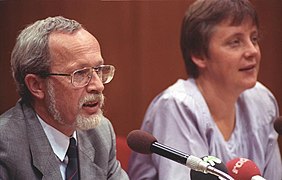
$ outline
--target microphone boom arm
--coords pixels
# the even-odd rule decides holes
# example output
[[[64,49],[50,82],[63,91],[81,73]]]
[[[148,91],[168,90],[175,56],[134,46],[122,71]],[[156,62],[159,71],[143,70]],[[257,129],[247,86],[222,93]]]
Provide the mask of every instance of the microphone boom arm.
[[[177,162],[181,164],[185,165],[190,168],[196,171],[199,171],[206,174],[209,173],[215,175],[215,176],[223,178],[227,180],[234,180],[232,177],[225,173],[211,166],[207,163],[205,162],[201,159],[197,157],[190,155],[188,155],[180,151],[165,145],[157,142],[158,141],[156,141],[152,143],[150,148],[151,152],[153,152],[161,156],[165,157],[169,159]]]
[[[185,165],[186,164],[186,160],[190,156],[182,152],[167,146],[157,142],[156,140],[155,142],[153,142],[150,148],[151,152],[153,152],[157,154],[167,158],[169,159]]]

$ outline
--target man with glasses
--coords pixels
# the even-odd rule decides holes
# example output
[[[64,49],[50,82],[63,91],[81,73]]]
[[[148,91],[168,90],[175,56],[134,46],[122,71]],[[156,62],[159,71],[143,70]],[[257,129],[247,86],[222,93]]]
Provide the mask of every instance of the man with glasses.
[[[16,83],[18,92],[21,98],[15,106],[0,116],[0,179],[100,179],[124,180],[128,178],[116,157],[116,146],[114,130],[109,120],[102,115],[102,109],[104,98],[103,94],[104,86],[113,79],[115,68],[111,65],[105,65],[97,39],[82,27],[78,22],[59,16],[40,20],[26,27],[19,35],[11,56],[12,73]]]

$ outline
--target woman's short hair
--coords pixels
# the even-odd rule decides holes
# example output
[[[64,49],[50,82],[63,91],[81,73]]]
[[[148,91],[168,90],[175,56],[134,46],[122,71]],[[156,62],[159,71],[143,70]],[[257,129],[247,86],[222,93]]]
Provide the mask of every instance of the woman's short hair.
[[[213,31],[214,27],[225,20],[230,20],[231,25],[240,25],[246,17],[250,17],[254,24],[259,28],[259,24],[257,14],[254,8],[251,3],[247,0],[197,0],[189,7],[185,14],[182,24],[180,43],[183,57],[185,62],[186,70],[187,74],[192,77],[197,78],[199,74],[197,66],[194,63],[191,58],[192,55],[203,57],[209,57],[208,51],[210,39]]]

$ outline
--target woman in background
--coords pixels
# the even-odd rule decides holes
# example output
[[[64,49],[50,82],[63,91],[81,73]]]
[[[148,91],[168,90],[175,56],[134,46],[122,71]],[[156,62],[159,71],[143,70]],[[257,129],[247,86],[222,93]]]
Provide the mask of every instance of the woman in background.
[[[198,157],[210,155],[218,157],[225,163],[237,157],[247,158],[255,162],[264,178],[274,180],[282,180],[282,165],[277,140],[278,136],[273,127],[273,123],[279,114],[276,100],[270,91],[257,80],[261,56],[259,45],[259,24],[256,11],[248,0],[198,0],[191,5],[185,15],[182,26],[181,39],[181,48],[187,72],[189,78],[185,80],[180,79],[160,94],[153,100],[146,113],[141,129],[152,134],[162,143]],[[133,153],[129,163],[129,175],[132,180],[150,179],[171,180],[190,179],[190,169],[177,163],[155,154],[145,155]]]

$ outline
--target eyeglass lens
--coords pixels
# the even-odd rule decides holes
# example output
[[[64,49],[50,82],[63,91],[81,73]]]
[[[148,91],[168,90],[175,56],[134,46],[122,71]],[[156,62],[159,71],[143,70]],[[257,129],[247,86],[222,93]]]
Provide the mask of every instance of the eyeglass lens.
[[[87,85],[92,77],[93,73],[93,69],[95,71],[102,82],[104,84],[108,83],[112,80],[114,73],[114,67],[110,65],[105,65],[107,66],[101,66],[93,68],[92,67],[87,68],[79,70],[78,70],[73,73],[72,82],[74,86],[79,87]]]

